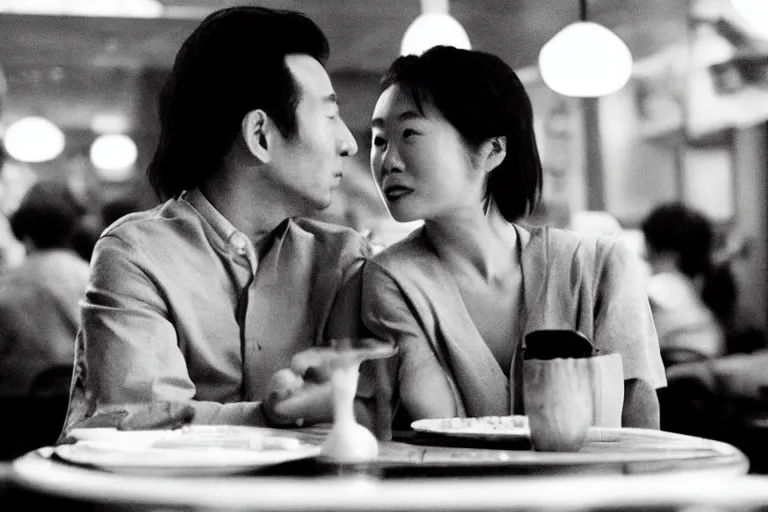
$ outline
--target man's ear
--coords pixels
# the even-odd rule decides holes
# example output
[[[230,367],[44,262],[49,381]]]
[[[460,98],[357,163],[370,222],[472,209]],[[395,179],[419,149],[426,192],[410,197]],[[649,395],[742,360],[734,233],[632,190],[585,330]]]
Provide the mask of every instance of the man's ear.
[[[480,153],[482,160],[484,172],[489,173],[501,164],[506,157],[507,145],[507,140],[505,136],[499,136],[487,139],[481,146]]]
[[[247,113],[244,117],[242,122],[241,131],[242,136],[250,152],[263,163],[267,163],[271,160],[271,156],[268,145],[268,139],[267,134],[269,130],[273,128],[272,122],[267,114],[262,109],[256,109]]]

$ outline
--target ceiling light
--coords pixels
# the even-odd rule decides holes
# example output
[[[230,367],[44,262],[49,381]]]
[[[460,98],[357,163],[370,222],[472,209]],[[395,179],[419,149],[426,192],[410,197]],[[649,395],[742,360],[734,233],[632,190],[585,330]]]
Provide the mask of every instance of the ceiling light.
[[[451,46],[462,49],[470,49],[471,45],[467,34],[459,22],[448,13],[448,0],[421,0],[422,13],[413,21],[404,34],[401,46],[401,55],[415,54],[419,55],[432,47],[440,45]]]
[[[92,131],[98,134],[119,133],[128,131],[129,127],[129,123],[125,116],[119,113],[100,113],[95,115],[91,120],[90,126]]]
[[[95,168],[98,177],[106,181],[123,181],[129,178],[133,173],[133,165],[136,160],[138,151],[135,142],[125,134],[108,134],[97,137],[90,149],[90,158]]]
[[[65,144],[65,137],[62,131],[50,121],[42,117],[36,116],[30,116],[18,120],[9,126],[5,132],[3,142],[6,150],[11,157],[20,162],[37,163],[53,159],[63,151]]]
[[[729,0],[733,9],[740,17],[744,23],[747,29],[755,35],[761,38],[768,39],[768,1],[764,0]]]
[[[593,22],[586,21],[586,0],[581,0],[581,21],[568,25],[552,37],[542,48],[539,55],[539,68],[543,81],[554,91],[567,96],[582,97],[597,97],[612,93],[622,88],[630,78],[632,70],[632,56],[627,46],[616,34],[605,27]]]
[[[20,14],[53,15],[117,17],[150,18],[159,17],[163,14],[163,4],[156,0],[0,0],[0,12],[10,12]]]

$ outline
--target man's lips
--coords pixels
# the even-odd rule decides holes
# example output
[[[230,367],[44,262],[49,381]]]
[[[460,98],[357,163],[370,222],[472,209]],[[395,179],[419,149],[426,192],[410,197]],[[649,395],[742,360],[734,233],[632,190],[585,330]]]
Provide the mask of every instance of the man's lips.
[[[397,185],[387,187],[384,191],[384,194],[388,201],[394,201],[404,196],[413,192],[413,189],[403,186]]]

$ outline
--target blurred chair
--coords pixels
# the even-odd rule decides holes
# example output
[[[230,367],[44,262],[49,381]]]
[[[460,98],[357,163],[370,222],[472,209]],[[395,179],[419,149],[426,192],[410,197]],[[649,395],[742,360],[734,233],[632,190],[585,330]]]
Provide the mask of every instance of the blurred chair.
[[[0,396],[0,409],[3,413],[3,420],[0,424],[0,437],[3,441],[0,445],[0,460],[10,460],[42,446],[49,446],[54,444],[61,432],[68,404],[69,391],[73,370],[73,365],[56,365],[40,373],[33,381],[29,396]]]
[[[668,347],[660,349],[663,364],[665,368],[675,365],[680,364],[701,361],[706,361],[712,359],[709,355],[693,348],[685,347]]]
[[[32,384],[30,392],[31,397],[36,398],[59,397],[63,396],[68,399],[73,372],[73,364],[65,364],[63,365],[56,365],[49,368],[37,375]]]
[[[737,354],[716,358],[703,358],[697,361],[679,362],[667,367],[668,387],[658,390],[661,414],[661,429],[670,431],[724,441],[741,449],[749,458],[753,472],[768,473],[768,374],[765,370],[768,366],[768,350],[761,350],[750,354]]]

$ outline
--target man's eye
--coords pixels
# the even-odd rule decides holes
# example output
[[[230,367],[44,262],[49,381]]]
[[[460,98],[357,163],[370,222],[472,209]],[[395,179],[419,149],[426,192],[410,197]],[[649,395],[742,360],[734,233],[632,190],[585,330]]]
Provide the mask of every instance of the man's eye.
[[[372,142],[374,147],[379,147],[383,146],[386,142],[384,138],[378,136],[374,136]]]
[[[405,129],[403,132],[402,137],[404,138],[408,138],[413,135],[416,135],[416,132],[412,129]]]

